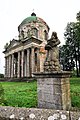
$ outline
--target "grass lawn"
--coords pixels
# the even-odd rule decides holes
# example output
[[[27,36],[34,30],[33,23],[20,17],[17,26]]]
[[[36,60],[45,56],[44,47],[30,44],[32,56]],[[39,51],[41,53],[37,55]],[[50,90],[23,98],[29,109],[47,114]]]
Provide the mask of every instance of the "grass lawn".
[[[9,106],[24,107],[36,107],[37,105],[37,87],[36,82],[29,82],[31,83],[23,82],[1,82],[2,85],[4,89],[4,94],[5,92],[4,96],[5,100],[4,104],[5,106]]]
[[[80,78],[71,78],[70,81],[71,95],[71,99],[72,105],[73,107],[77,107],[80,108]]]
[[[29,82],[31,83],[23,82],[1,82],[2,85],[4,89],[4,94],[5,92],[4,96],[5,100],[4,104],[5,106],[9,106],[24,107],[37,107],[37,88],[36,81],[34,82]],[[71,99],[72,105],[73,107],[77,107],[80,108],[80,78],[71,78],[70,81],[71,95]]]

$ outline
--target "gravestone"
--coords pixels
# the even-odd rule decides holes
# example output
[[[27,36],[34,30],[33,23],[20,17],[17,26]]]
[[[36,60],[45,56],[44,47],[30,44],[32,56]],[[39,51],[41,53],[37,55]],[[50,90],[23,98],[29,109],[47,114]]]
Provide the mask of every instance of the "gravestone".
[[[47,54],[46,59],[44,65],[44,72],[40,73],[41,72],[37,73],[34,73],[34,74],[37,79],[37,85],[38,101],[38,107],[41,108],[45,108],[56,109],[61,110],[59,109],[68,110],[71,108],[70,90],[70,84],[69,80],[70,76],[70,72],[64,71],[62,71],[59,63],[59,53],[57,45],[61,44],[60,43],[59,38],[58,40],[57,33],[55,32],[53,32],[51,38],[48,40],[46,45],[45,48],[47,50]]]

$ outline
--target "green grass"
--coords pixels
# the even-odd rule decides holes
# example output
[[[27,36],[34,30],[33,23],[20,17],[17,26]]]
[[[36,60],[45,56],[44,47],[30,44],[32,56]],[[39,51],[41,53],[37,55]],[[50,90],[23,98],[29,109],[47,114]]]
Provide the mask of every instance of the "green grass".
[[[70,82],[71,96],[71,102],[73,107],[77,107],[80,108],[80,78],[72,78],[71,77]]]
[[[24,107],[36,107],[37,105],[37,87],[36,82],[26,83],[28,82],[3,82],[1,83],[4,89],[4,97],[5,99],[4,104],[5,106],[9,106]]]
[[[37,86],[36,81],[34,82],[29,82],[31,83],[23,82],[1,82],[2,85],[4,89],[4,97],[5,99],[4,104],[5,106],[9,106],[24,107],[29,107],[27,108],[32,107],[37,107]],[[73,107],[77,107],[80,108],[80,78],[70,78],[70,83],[71,95],[71,99],[72,105]]]

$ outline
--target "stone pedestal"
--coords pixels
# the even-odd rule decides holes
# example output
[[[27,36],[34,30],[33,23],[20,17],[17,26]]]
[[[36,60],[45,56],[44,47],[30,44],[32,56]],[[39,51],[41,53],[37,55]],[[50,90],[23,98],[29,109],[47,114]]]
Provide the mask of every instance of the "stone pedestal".
[[[70,72],[60,71],[61,72],[46,73],[48,72],[42,73],[36,73],[34,74],[37,79],[37,84],[38,100],[38,107],[41,108],[48,108],[61,110],[59,109],[68,110],[69,110],[71,106],[70,91],[70,84],[69,82]]]

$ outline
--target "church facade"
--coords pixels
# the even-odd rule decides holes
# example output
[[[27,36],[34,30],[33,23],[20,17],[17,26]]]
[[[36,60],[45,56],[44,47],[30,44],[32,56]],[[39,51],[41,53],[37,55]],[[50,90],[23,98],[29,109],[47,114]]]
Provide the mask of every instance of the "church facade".
[[[18,40],[15,39],[11,40],[9,44],[7,45],[6,45],[4,53],[5,55],[5,77],[12,78],[30,77],[32,77],[33,73],[36,72],[43,72],[44,68],[43,70],[44,61],[46,56],[46,52],[44,48],[46,43],[47,43],[48,35],[49,31],[49,27],[46,22],[42,19],[38,17],[37,17],[35,13],[32,13],[30,17],[28,17],[22,21],[20,25],[18,26],[19,38]]]

